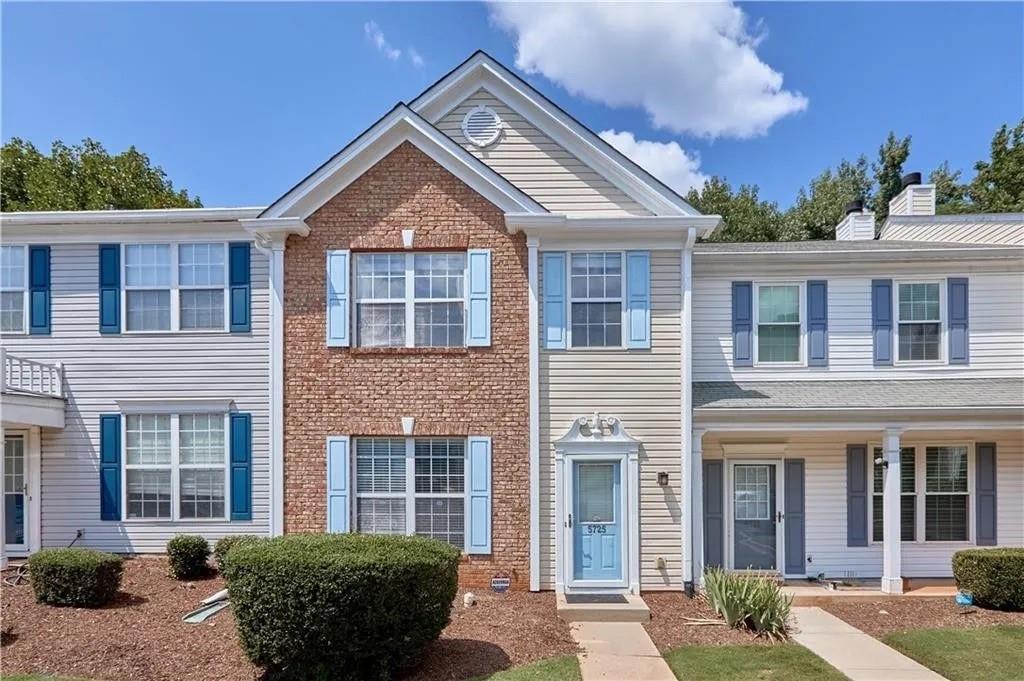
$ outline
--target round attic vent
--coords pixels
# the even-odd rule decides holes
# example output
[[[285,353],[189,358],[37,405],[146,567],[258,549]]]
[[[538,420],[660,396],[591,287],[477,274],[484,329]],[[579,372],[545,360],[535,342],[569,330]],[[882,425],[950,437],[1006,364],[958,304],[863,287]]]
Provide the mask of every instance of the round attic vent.
[[[479,147],[484,147],[496,142],[501,130],[501,120],[495,111],[489,107],[481,105],[473,108],[465,116],[462,123],[462,131],[467,140]]]

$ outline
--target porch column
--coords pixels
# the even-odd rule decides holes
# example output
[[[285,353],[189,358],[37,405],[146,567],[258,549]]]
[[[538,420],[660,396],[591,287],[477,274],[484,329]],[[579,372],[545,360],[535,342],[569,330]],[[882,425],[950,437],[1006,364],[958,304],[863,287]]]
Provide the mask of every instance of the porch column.
[[[883,499],[883,568],[881,586],[882,592],[899,594],[903,592],[901,565],[901,510],[900,441],[901,431],[897,429],[888,429],[884,431],[883,444],[883,458],[886,464],[884,476]]]
[[[6,449],[5,430],[2,424],[0,424],[0,443],[3,447],[3,451],[0,454],[0,568],[7,568],[7,560],[5,547],[6,543],[6,520],[5,516],[6,498],[4,495],[5,487],[5,469]],[[4,365],[2,354],[4,349],[0,349],[0,367]]]
[[[691,545],[693,565],[693,579],[695,587],[703,584],[704,557],[703,552],[703,478],[702,441],[705,431],[701,429],[694,429],[692,437],[692,469],[690,494],[692,511],[690,532],[692,537]]]
[[[529,521],[530,532],[529,553],[529,582],[531,592],[540,590],[540,467],[540,410],[539,377],[540,321],[538,293],[539,281],[538,251],[539,245],[539,238],[535,236],[527,236],[528,256],[528,335],[529,349],[528,353],[529,371],[529,450],[530,512]],[[556,498],[561,498],[560,487],[556,487]],[[562,516],[557,514],[558,520],[557,526],[561,528]],[[561,550],[560,543],[557,550]],[[561,579],[560,572],[557,579]]]
[[[268,423],[270,432],[271,468],[271,505],[269,521],[269,535],[274,536],[284,535],[284,411],[283,388],[284,379],[283,354],[284,316],[283,311],[284,257],[285,239],[275,239],[267,253],[269,257],[270,301],[270,404]]]

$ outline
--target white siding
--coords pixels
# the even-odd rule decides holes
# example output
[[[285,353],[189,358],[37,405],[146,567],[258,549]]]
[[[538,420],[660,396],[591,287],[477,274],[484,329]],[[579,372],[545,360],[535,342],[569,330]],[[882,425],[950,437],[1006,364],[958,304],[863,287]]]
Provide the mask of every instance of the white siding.
[[[480,89],[443,116],[436,124],[440,130],[549,210],[570,215],[651,215],[648,210],[557,143],[511,108],[486,90]],[[505,127],[495,144],[480,148],[466,140],[462,131],[462,121],[467,112],[477,105],[488,105],[499,115]]]
[[[983,243],[1007,245],[1024,245],[1024,218],[1008,216],[968,216],[963,219],[906,220],[890,219],[880,237],[884,240],[977,243]]]
[[[554,451],[550,443],[565,434],[575,418],[599,413],[620,417],[627,432],[642,442],[640,453],[640,535],[641,587],[645,589],[681,589],[680,374],[680,251],[663,250],[651,252],[652,346],[650,350],[592,350],[540,351],[541,520],[541,588],[555,588],[555,530]],[[657,472],[668,471],[670,483],[668,489],[657,484]],[[660,571],[656,566],[657,557],[664,557],[667,567]]]
[[[785,437],[785,458],[803,458],[805,462],[805,500],[807,575],[822,573],[829,577],[880,578],[882,569],[882,544],[874,542],[865,547],[847,547],[846,470],[846,444],[866,443],[864,433],[803,433]],[[924,456],[923,447],[927,445],[996,441],[997,445],[997,480],[998,542],[1000,546],[1024,546],[1024,431],[978,431],[971,433],[908,433],[901,440],[901,446],[918,445],[918,458]],[[904,577],[951,577],[951,558],[956,551],[973,545],[968,543],[916,541],[902,543],[902,571]],[[779,434],[758,437],[721,432],[705,435],[703,452],[705,460],[723,458],[722,440],[732,443],[773,441],[780,442]],[[975,530],[973,511],[969,520],[972,535]],[[741,458],[763,458],[767,455],[751,454]],[[880,445],[881,432],[871,445]]]
[[[166,541],[178,533],[199,533],[213,540],[230,533],[267,533],[269,513],[269,454],[268,431],[269,378],[268,333],[268,261],[256,249],[251,250],[252,286],[252,333],[242,334],[214,333],[185,333],[102,335],[98,333],[98,245],[92,243],[51,245],[52,336],[4,336],[4,345],[11,355],[46,362],[64,362],[66,403],[66,428],[42,430],[41,489],[42,547],[65,546],[75,538],[76,529],[85,531],[76,545],[120,552],[163,552]],[[208,399],[231,400],[238,411],[253,414],[253,518],[252,522],[185,521],[176,523],[143,521],[115,522],[100,520],[98,459],[100,413],[118,413],[117,399]]]
[[[753,266],[727,274],[720,269],[713,271],[707,262],[701,262],[695,277],[693,328],[695,381],[766,380],[947,378],[1019,376],[1024,372],[1024,317],[1021,313],[1021,293],[1024,289],[1024,275],[1019,271],[974,271],[960,263],[931,267],[900,265],[891,266],[874,275],[811,266],[793,267],[784,275],[774,269],[762,279],[794,281],[825,278],[828,282],[829,367],[762,368],[756,367],[733,368],[731,286],[732,280],[759,281],[757,268]],[[970,362],[968,366],[933,365],[873,367],[871,324],[871,280],[876,277],[899,278],[904,276],[938,279],[950,276],[969,277]],[[944,341],[943,352],[949,352]]]

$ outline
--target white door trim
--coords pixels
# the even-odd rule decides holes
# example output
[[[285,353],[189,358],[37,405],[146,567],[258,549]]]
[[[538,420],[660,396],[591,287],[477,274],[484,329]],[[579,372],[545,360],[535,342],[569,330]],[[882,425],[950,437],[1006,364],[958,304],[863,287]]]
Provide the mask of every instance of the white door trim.
[[[776,572],[783,576],[785,567],[784,496],[784,475],[782,458],[731,458],[725,460],[726,464],[724,489],[726,496],[724,507],[725,517],[725,564],[729,570],[744,570],[745,567],[737,568],[734,563],[734,499],[733,483],[734,475],[733,470],[735,465],[775,465],[775,514],[782,514],[782,522],[775,521],[776,543]]]
[[[24,557],[39,550],[41,533],[40,520],[41,516],[40,499],[41,486],[40,473],[40,431],[38,427],[25,429],[4,428],[4,440],[12,436],[21,437],[24,444],[24,474],[26,479],[25,502],[25,545],[5,544],[5,556],[10,557]],[[5,528],[0,528],[0,532],[5,532]]]
[[[562,493],[566,501],[563,525],[565,529],[562,546],[564,557],[564,583],[566,592],[582,592],[598,590],[617,590],[624,591],[629,588],[630,574],[629,547],[632,534],[630,526],[631,520],[636,514],[631,513],[628,495],[629,462],[627,454],[571,454],[565,456],[565,472]],[[620,479],[619,510],[621,537],[620,541],[622,576],[620,580],[579,580],[574,577],[575,571],[574,533],[573,528],[568,527],[568,517],[573,511],[575,504],[575,492],[573,471],[577,463],[608,463],[619,463]]]

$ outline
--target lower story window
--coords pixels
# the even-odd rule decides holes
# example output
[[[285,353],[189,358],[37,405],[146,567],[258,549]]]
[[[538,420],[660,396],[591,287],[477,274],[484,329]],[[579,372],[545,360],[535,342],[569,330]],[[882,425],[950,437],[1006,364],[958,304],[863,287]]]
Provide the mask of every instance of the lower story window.
[[[916,536],[916,491],[915,448],[905,447],[900,449],[900,511],[901,541],[914,541]],[[872,520],[872,528],[873,540],[877,542],[883,541],[884,522],[883,517],[883,500],[884,480],[886,465],[878,462],[883,458],[883,449],[877,446],[874,450],[874,460]]]
[[[968,451],[966,446],[931,446],[926,448],[925,495],[925,541],[967,541],[969,537],[968,521],[969,513],[968,470]]]

